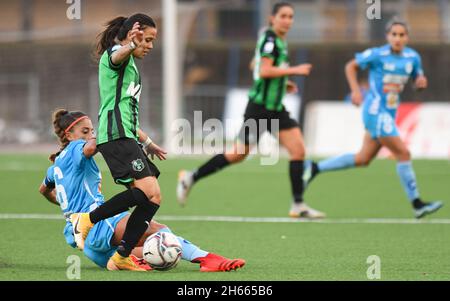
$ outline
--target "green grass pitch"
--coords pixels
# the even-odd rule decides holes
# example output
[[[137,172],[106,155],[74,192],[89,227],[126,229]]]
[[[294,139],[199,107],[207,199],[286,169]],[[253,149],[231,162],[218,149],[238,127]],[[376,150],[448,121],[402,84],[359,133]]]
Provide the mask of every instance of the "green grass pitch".
[[[197,265],[182,261],[176,269],[166,272],[135,273],[125,272],[110,272],[100,269],[76,250],[66,245],[62,232],[64,221],[56,219],[7,219],[4,214],[60,214],[60,209],[39,196],[38,189],[49,163],[44,155],[0,155],[0,233],[2,240],[0,244],[0,280],[67,280],[68,256],[79,255],[81,259],[81,280],[312,280],[367,280],[367,271],[370,266],[366,261],[369,256],[378,255],[381,261],[381,280],[450,280],[450,204],[450,161],[414,161],[420,192],[426,200],[442,199],[446,204],[439,212],[425,218],[423,223],[397,223],[396,220],[413,219],[412,211],[403,191],[396,173],[394,160],[377,160],[368,168],[320,175],[312,184],[305,195],[308,204],[327,213],[329,222],[313,223],[224,222],[212,221],[160,221],[170,226],[173,231],[205,249],[229,257],[246,258],[247,264],[243,269],[228,273],[200,273]],[[176,174],[180,168],[194,168],[204,161],[199,159],[175,159],[157,163],[162,172],[160,179],[163,201],[158,216],[195,216],[286,217],[291,201],[286,159],[273,166],[260,166],[258,158],[254,157],[238,166],[234,166],[199,183],[194,188],[185,208],[179,207],[175,199]],[[101,157],[96,157],[103,171],[103,191],[107,199],[123,189],[114,184]],[[342,222],[350,219],[359,219],[358,223]],[[364,222],[379,218],[380,222]]]

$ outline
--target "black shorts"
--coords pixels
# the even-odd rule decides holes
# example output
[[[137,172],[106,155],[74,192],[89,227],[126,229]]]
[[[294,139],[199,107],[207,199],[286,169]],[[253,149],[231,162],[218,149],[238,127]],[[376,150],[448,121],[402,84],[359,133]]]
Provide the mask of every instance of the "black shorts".
[[[249,145],[258,143],[262,135],[267,131],[273,134],[278,134],[279,131],[299,127],[297,121],[291,118],[288,111],[286,111],[285,106],[280,112],[267,110],[263,105],[256,104],[250,101],[249,100],[244,116],[244,123],[239,133],[238,138],[244,145]]]
[[[132,183],[133,181],[151,176],[158,178],[160,174],[158,169],[148,158],[139,144],[134,139],[124,138],[105,143],[97,146],[98,149],[103,156],[116,183],[126,185]]]

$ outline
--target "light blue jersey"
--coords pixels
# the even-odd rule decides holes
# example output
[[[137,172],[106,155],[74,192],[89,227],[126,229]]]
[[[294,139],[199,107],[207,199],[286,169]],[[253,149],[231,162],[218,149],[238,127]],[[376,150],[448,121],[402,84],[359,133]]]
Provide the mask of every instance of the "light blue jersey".
[[[103,196],[100,191],[101,179],[101,174],[97,165],[93,158],[85,158],[83,150],[86,141],[82,140],[78,140],[72,142],[62,151],[60,155],[56,157],[55,163],[48,169],[46,178],[43,184],[54,183],[57,194],[57,199],[60,204],[61,209],[65,215],[72,213],[85,212],[89,212],[96,208],[104,202]]]
[[[420,55],[413,49],[406,47],[401,53],[397,54],[391,51],[391,46],[388,44],[381,47],[370,48],[361,53],[357,53],[355,57],[357,63],[360,69],[364,70],[369,68],[369,84],[370,88],[364,100],[363,111],[363,119],[366,128],[374,139],[382,137],[399,135],[395,122],[396,114],[400,101],[400,96],[406,84],[410,78],[414,79],[418,76],[424,74],[422,67]]]
[[[86,141],[82,140],[72,141],[57,157],[54,164],[48,168],[44,184],[48,187],[56,189],[57,200],[66,218],[66,225],[64,229],[64,235],[68,244],[75,248],[76,246],[72,231],[73,227],[68,218],[71,213],[75,213],[90,212],[105,202],[100,190],[101,180],[101,174],[97,165],[93,157],[87,159],[84,155],[83,150]],[[129,213],[125,212],[100,222],[96,224],[90,231],[85,243],[84,253],[92,260],[100,266],[105,267],[108,259],[113,253],[117,249],[110,244],[116,226],[119,221]]]

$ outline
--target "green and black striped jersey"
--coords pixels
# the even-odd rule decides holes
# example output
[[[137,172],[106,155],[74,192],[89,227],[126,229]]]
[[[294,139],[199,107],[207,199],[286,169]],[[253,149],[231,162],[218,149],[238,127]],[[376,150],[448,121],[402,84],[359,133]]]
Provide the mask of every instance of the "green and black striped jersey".
[[[100,59],[99,68],[100,109],[99,112],[99,123],[97,137],[97,144],[101,144],[123,138],[130,138],[138,140],[137,131],[139,128],[139,99],[141,92],[141,78],[132,54],[128,60],[117,66],[112,63],[111,58],[112,53],[121,47],[119,44],[106,50]]]
[[[261,58],[267,57],[273,60],[273,65],[280,68],[289,68],[288,47],[287,42],[279,38],[271,28],[268,28],[258,41],[255,52],[254,84],[249,93],[249,97],[250,101],[260,105],[264,105],[267,110],[274,111],[281,111],[283,107],[282,100],[285,95],[288,76],[273,78],[269,78],[265,79],[260,77]]]

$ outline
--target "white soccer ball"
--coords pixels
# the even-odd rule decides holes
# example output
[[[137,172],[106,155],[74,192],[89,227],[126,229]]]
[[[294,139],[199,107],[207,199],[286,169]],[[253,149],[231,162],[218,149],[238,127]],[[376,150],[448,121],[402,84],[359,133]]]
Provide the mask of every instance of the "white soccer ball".
[[[180,243],[175,235],[171,233],[163,232],[157,232],[148,237],[144,243],[143,248],[143,257],[148,264],[155,270],[165,271],[169,270],[173,268],[177,265],[181,258],[182,254],[182,248]]]

